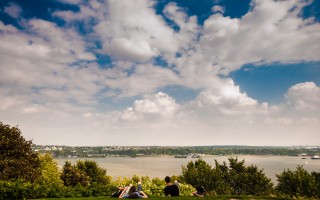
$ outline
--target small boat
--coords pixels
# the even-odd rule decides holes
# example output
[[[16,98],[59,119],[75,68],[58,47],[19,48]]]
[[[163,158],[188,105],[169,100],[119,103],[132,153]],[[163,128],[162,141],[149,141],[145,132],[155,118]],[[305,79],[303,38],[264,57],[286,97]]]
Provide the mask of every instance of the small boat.
[[[310,158],[312,159],[320,159],[320,156],[319,155],[315,155]]]
[[[173,157],[178,158],[187,158],[187,155],[176,155]]]

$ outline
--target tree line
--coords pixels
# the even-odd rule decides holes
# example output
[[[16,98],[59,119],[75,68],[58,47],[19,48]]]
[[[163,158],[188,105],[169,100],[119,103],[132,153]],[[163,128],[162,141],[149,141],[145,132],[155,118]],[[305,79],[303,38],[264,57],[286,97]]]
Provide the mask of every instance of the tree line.
[[[139,147],[124,147],[114,148],[109,146],[103,147],[77,147],[61,146],[60,150],[56,149],[46,150],[46,146],[50,149],[48,146],[35,145],[35,149],[42,153],[51,153],[55,157],[74,157],[72,156],[81,157],[95,157],[118,156],[129,156],[133,157],[142,156],[167,155],[172,155],[170,156],[179,155],[201,154],[212,155],[263,155],[296,156],[300,154],[303,154],[307,156],[312,156],[316,154],[320,154],[320,148],[318,147],[309,148],[303,147],[269,147],[247,146],[204,146],[182,147],[165,147],[161,146]]]
[[[24,139],[19,128],[7,125],[0,122],[0,200],[5,199],[12,199],[64,197],[69,197],[108,196],[120,186],[135,184],[141,180],[143,184],[143,189],[149,196],[163,196],[164,180],[157,178],[151,179],[147,176],[127,178],[120,178],[114,180],[109,176],[107,176],[106,169],[100,168],[96,162],[88,160],[82,161],[78,161],[74,164],[68,161],[66,161],[62,169],[58,168],[57,164],[50,154],[38,154],[32,150],[32,142]],[[204,186],[210,195],[242,195],[265,196],[274,196],[296,198],[316,198],[320,199],[320,172],[307,172],[302,166],[298,166],[295,170],[285,170],[281,173],[276,175],[278,184],[274,185],[268,177],[264,174],[263,170],[254,165],[246,166],[244,160],[239,160],[236,158],[229,158],[228,164],[227,162],[220,163],[216,161],[213,167],[201,159],[189,162],[186,166],[182,166],[182,175],[172,176],[172,180],[179,180],[181,196],[189,196],[196,186]]]

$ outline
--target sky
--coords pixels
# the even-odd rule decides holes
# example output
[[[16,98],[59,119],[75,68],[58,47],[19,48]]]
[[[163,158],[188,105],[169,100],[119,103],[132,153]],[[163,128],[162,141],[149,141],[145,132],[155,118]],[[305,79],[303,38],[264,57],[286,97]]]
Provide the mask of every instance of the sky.
[[[320,1],[314,0],[133,0],[31,0],[0,1],[0,122],[21,128],[24,137],[35,144],[48,145],[97,146],[117,145],[170,146],[224,145],[284,146],[301,145],[320,145]]]

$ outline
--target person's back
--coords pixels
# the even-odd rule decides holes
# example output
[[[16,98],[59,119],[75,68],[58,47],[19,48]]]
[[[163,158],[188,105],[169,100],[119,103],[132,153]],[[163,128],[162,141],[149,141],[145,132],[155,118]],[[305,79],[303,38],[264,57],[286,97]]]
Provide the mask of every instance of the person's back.
[[[173,197],[174,196],[179,196],[179,189],[177,185],[169,185],[167,186],[166,186],[164,190],[165,190],[165,196],[169,196]]]
[[[171,181],[170,177],[166,176],[168,177],[165,177],[165,181],[167,185],[164,189],[165,195],[166,196],[171,196],[171,197],[175,196],[179,196],[179,188],[178,186],[171,183]]]

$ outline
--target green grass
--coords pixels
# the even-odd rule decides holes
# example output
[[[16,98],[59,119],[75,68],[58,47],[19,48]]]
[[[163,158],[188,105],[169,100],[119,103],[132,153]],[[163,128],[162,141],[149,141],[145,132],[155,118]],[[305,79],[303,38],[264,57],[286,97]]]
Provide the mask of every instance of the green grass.
[[[197,199],[216,200],[236,200],[240,199],[247,200],[289,200],[288,198],[284,198],[268,197],[262,197],[244,196],[227,196],[221,195],[219,196],[207,197],[203,198],[193,197],[176,197],[172,198],[162,197],[149,197],[149,199],[154,200],[177,199],[175,200],[193,200]],[[104,197],[80,197],[78,198],[59,198],[41,199],[37,199],[40,200],[60,200],[64,199],[71,200],[115,200],[118,198]]]

